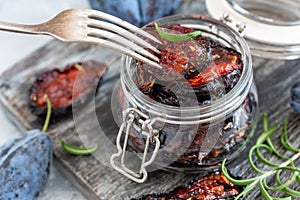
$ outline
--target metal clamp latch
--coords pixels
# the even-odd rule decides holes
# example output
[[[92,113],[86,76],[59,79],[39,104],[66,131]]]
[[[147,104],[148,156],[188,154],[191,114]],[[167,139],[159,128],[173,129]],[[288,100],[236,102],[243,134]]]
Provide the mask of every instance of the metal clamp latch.
[[[132,180],[139,183],[143,183],[147,178],[148,174],[147,175],[146,167],[152,163],[156,157],[160,146],[159,136],[158,131],[154,130],[152,126],[154,121],[148,118],[150,117],[148,116],[137,108],[129,108],[123,111],[123,122],[120,128],[117,136],[116,143],[118,151],[117,153],[112,155],[110,159],[110,163],[113,168]],[[138,174],[125,166],[125,158],[126,150],[128,142],[129,135],[132,128],[133,128],[146,137],[146,141],[142,159],[139,172]],[[155,147],[152,155],[148,161],[147,158],[150,143],[155,143]],[[121,144],[121,139],[125,129],[125,134],[123,143],[123,147]],[[120,158],[120,167],[115,162],[116,158]]]
[[[244,32],[246,28],[246,23],[242,22],[240,23],[236,23],[230,18],[229,13],[225,12],[221,18],[220,17],[220,21],[226,24],[236,30],[243,36],[244,34]]]

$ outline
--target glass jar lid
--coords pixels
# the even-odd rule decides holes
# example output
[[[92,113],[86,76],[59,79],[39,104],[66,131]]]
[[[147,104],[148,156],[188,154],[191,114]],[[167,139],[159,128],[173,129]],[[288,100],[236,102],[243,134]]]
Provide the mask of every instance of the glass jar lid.
[[[266,58],[277,59],[293,59],[300,58],[300,1],[286,0],[267,0],[263,1],[259,0],[206,0],[206,6],[208,11],[213,18],[222,18],[229,25],[235,27],[241,23],[245,23],[246,27],[243,33],[251,49],[253,55]]]

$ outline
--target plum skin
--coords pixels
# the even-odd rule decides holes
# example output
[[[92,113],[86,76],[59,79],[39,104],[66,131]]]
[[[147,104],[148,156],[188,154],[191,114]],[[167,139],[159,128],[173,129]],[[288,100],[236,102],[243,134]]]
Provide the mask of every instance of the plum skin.
[[[292,108],[296,111],[300,113],[300,82],[298,82],[294,84],[291,89],[290,104]]]
[[[19,138],[7,143],[0,148],[0,195],[0,199],[8,200],[19,199],[34,200],[44,188],[48,179],[50,172],[50,168],[52,161],[52,141],[50,136],[38,130],[32,130],[27,132],[22,138]]]

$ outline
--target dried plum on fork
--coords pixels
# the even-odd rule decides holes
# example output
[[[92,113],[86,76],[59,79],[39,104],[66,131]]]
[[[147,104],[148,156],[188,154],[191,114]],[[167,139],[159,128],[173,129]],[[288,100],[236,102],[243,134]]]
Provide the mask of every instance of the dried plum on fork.
[[[93,60],[88,60],[90,61],[71,63],[73,64],[68,64],[65,68],[61,69],[56,68],[42,73],[37,76],[35,81],[29,89],[29,104],[31,109],[34,114],[41,115],[45,114],[47,109],[47,104],[45,99],[45,95],[47,95],[51,102],[52,110],[53,115],[67,114],[72,108],[72,103],[76,105],[82,105],[86,103],[90,98],[95,90],[98,86],[102,76],[104,75],[108,68],[106,64]]]

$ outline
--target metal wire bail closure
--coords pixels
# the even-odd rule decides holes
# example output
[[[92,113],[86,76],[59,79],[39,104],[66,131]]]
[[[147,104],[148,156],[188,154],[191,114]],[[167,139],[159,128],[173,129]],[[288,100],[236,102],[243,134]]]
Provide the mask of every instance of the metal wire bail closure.
[[[143,183],[147,179],[148,175],[146,169],[146,167],[150,165],[155,159],[157,155],[160,145],[159,136],[157,130],[153,130],[153,126],[154,120],[149,119],[149,116],[148,116],[137,108],[129,108],[123,111],[123,122],[119,130],[116,140],[116,144],[118,152],[112,155],[110,159],[110,163],[113,168],[125,176],[138,183]],[[141,134],[147,137],[143,154],[143,156],[140,167],[139,174],[126,167],[125,164],[126,149],[128,144],[128,139],[130,132],[133,128]],[[150,143],[155,143],[155,147],[153,153],[149,160],[147,158]],[[121,144],[121,139],[123,134],[125,129],[125,134],[123,143],[123,147]],[[116,159],[120,159],[120,167],[115,163]]]
[[[221,16],[220,21],[226,24],[237,31],[242,35],[240,36],[244,36],[245,34],[246,24],[245,22],[237,23],[233,21],[230,17],[230,16],[228,12],[224,12],[222,18]]]

